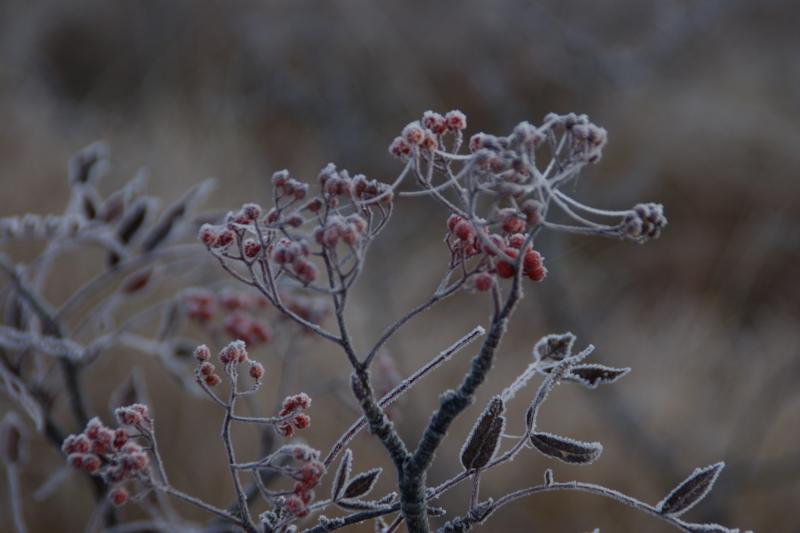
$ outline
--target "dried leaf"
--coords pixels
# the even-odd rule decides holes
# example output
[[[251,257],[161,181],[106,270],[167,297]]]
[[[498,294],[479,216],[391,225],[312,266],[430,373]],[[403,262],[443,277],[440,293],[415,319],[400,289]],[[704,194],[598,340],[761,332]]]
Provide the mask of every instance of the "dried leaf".
[[[708,523],[706,524],[683,524],[686,530],[692,533],[739,533],[739,529],[731,529],[721,525],[714,523]]]
[[[126,210],[117,228],[117,237],[120,242],[124,244],[128,244],[140,230],[146,221],[148,213],[151,209],[151,202],[146,198],[139,198],[130,209]],[[120,257],[117,253],[112,253],[109,257],[109,263],[112,267],[119,263]]]
[[[534,359],[538,361],[549,360],[556,361],[560,361],[571,355],[572,350],[576,337],[570,332],[562,334],[551,334],[544,337],[535,344],[533,351]]]
[[[108,150],[105,144],[101,142],[95,142],[81,150],[72,157],[68,164],[68,177],[69,183],[73,185],[90,183],[96,181],[104,174],[107,169],[107,164]]]
[[[157,336],[155,337],[159,340],[162,341],[175,335],[180,327],[183,316],[183,306],[179,300],[173,300],[165,309],[162,315]]]
[[[657,508],[661,514],[677,516],[687,511],[706,496],[713,486],[721,471],[725,465],[724,462],[720,462],[701,468],[696,468],[691,475],[668,494],[666,498],[658,504]]]
[[[630,372],[631,368],[614,368],[599,364],[581,364],[571,368],[565,379],[571,381],[578,383],[588,388],[593,389],[602,384],[610,384],[615,382]]]
[[[532,403],[526,411],[525,415],[526,431],[526,435],[530,433],[533,427],[535,420],[535,415],[536,411],[535,407]]]
[[[7,464],[16,464],[22,461],[26,454],[26,441],[22,422],[14,411],[9,411],[0,424],[0,458]]]
[[[343,496],[347,499],[358,498],[365,495],[371,491],[379,476],[382,471],[382,468],[375,468],[359,474],[348,483]]]
[[[391,506],[381,504],[375,501],[357,500],[341,499],[336,502],[339,507],[349,510],[390,510]]]
[[[142,251],[147,252],[154,250],[161,244],[166,241],[175,228],[181,221],[192,209],[197,202],[209,193],[213,185],[213,180],[206,180],[190,189],[179,201],[167,208],[156,225],[145,235],[142,245]]]
[[[343,455],[336,473],[332,487],[331,500],[336,501],[339,497],[350,475],[352,460],[352,451],[348,448]]]
[[[0,365],[0,387],[4,390],[11,400],[17,403],[22,410],[26,412],[33,421],[37,431],[41,431],[44,427],[44,417],[39,403],[29,391],[21,380],[6,369],[4,365]]]
[[[97,208],[96,199],[87,191],[85,191],[81,198],[81,205],[83,213],[87,220],[92,220],[96,218],[98,210]]]
[[[595,461],[599,457],[603,448],[600,442],[585,442],[579,441],[565,437],[541,432],[536,432],[530,436],[531,443],[543,454],[567,463],[576,464],[589,464]]]
[[[123,281],[121,289],[122,293],[127,294],[133,294],[142,290],[148,285],[153,277],[154,271],[154,267],[146,267],[131,275]]]
[[[482,468],[491,460],[497,449],[505,423],[505,418],[501,415],[504,411],[504,402],[500,397],[494,396],[474,426],[461,452],[461,463],[468,470]]]

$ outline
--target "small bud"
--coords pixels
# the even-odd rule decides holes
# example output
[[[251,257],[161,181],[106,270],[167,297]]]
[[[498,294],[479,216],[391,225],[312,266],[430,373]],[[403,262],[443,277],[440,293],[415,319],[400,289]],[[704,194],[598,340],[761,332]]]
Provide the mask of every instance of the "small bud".
[[[437,135],[444,134],[448,127],[445,117],[438,113],[431,111],[426,111],[423,115],[422,126]]]
[[[198,234],[198,238],[206,247],[214,246],[218,238],[217,231],[215,227],[209,224],[203,224],[200,229]]]
[[[304,413],[295,416],[292,420],[292,422],[297,429],[304,429],[310,426],[310,417]]]
[[[264,372],[264,367],[260,363],[253,361],[250,362],[249,374],[254,380],[259,381],[263,378]]]
[[[243,251],[246,258],[251,259],[257,257],[261,250],[261,245],[253,239],[247,239],[243,244]]]
[[[289,178],[289,174],[288,170],[284,169],[274,173],[271,179],[272,183],[275,187],[281,187],[286,184]]]
[[[197,361],[202,362],[210,360],[210,352],[209,348],[205,345],[199,345],[195,350],[193,355]]]
[[[224,248],[230,245],[235,239],[235,235],[233,231],[229,229],[225,229],[217,235],[217,239],[213,245],[213,247],[218,248]]]
[[[461,220],[454,226],[453,231],[454,235],[462,241],[466,242],[470,242],[474,239],[475,235],[475,231],[473,227],[469,222],[465,220]]]
[[[389,152],[394,156],[401,159],[405,159],[411,156],[412,152],[411,146],[403,137],[397,136],[389,146]]]
[[[425,139],[425,131],[417,121],[410,123],[402,130],[402,136],[409,144],[418,146],[422,144]]]
[[[467,123],[466,116],[461,111],[457,110],[452,110],[446,114],[444,118],[445,118],[447,129],[453,132],[460,131],[466,129]]]
[[[198,370],[202,376],[208,376],[214,373],[215,367],[211,362],[205,361],[199,366]]]
[[[210,387],[214,387],[219,384],[221,383],[221,379],[219,375],[215,374],[211,374],[207,376],[205,376],[204,380],[207,386]]]
[[[113,447],[118,450],[122,448],[128,441],[129,435],[125,428],[117,428],[114,433]]]
[[[119,507],[123,505],[127,502],[129,495],[128,491],[122,487],[117,487],[111,491],[109,496],[112,503],[115,507]]]
[[[474,283],[475,289],[481,292],[485,292],[490,291],[494,283],[494,277],[490,274],[486,272],[482,272],[475,276]]]
[[[515,265],[505,260],[501,260],[497,262],[496,267],[495,267],[497,275],[502,278],[507,279],[514,277],[516,271],[515,269]],[[517,258],[518,252],[515,248],[506,248],[504,251],[506,255],[513,259]]]

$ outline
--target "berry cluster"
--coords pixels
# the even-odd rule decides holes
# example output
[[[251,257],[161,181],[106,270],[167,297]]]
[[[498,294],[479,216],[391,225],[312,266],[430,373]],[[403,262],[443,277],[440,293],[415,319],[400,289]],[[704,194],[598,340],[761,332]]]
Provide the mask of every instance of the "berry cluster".
[[[130,406],[119,408],[114,412],[121,427],[113,429],[106,426],[96,417],[90,420],[82,433],[69,435],[62,443],[62,450],[67,457],[67,463],[73,467],[93,475],[99,475],[107,484],[120,485],[131,480],[143,480],[149,477],[148,467],[149,459],[145,449],[131,439],[130,429],[137,429],[136,436],[147,430],[151,423],[147,407],[142,404],[134,404]],[[127,501],[128,493],[124,487],[118,486],[109,493],[113,505],[122,505]]]
[[[265,372],[262,364],[249,358],[244,341],[238,340],[230,343],[219,352],[218,358],[228,374],[238,373],[238,367],[246,363],[248,367],[248,374],[255,382],[256,388],[261,382]],[[194,352],[194,357],[199,362],[196,372],[197,381],[203,383],[209,387],[213,387],[221,383],[221,377],[217,374],[215,365],[210,362],[210,349],[205,345],[199,345]]]
[[[213,319],[218,315],[218,311],[222,310],[222,327],[230,338],[243,340],[252,347],[267,343],[272,338],[272,331],[267,323],[255,318],[255,314],[268,306],[268,300],[262,296],[250,293],[226,290],[217,293],[204,289],[192,289],[186,292],[183,300],[185,312],[189,318],[204,327],[209,328]]]
[[[287,512],[298,518],[308,515],[308,506],[314,498],[314,489],[319,483],[325,472],[325,466],[315,457],[307,460],[290,475],[296,480],[293,489],[293,493],[286,498],[285,505]]]
[[[389,148],[391,154],[404,160],[419,152],[429,154],[443,146],[444,136],[449,133],[457,136],[456,142],[460,144],[463,131],[467,124],[466,117],[461,111],[453,110],[444,115],[431,111],[425,111],[421,120],[409,123],[403,129],[401,135],[394,139]]]
[[[329,164],[319,172],[319,194],[308,199],[309,184],[292,177],[283,169],[272,176],[273,206],[262,216],[262,209],[255,204],[246,204],[237,212],[228,213],[222,225],[205,224],[200,229],[199,238],[221,262],[243,263],[254,277],[259,270],[257,286],[271,303],[283,309],[280,295],[285,285],[278,285],[282,278],[296,286],[308,287],[318,281],[320,265],[324,262],[328,275],[333,269],[340,278],[352,277],[359,271],[355,266],[362,262],[362,251],[388,219],[393,204],[393,193],[390,187],[360,175],[351,176],[349,172]],[[231,327],[242,338],[250,323],[232,319]],[[314,289],[329,290],[323,284]]]
[[[626,215],[622,222],[623,230],[628,237],[643,242],[651,238],[659,238],[662,229],[667,225],[667,220],[663,213],[663,207],[661,204],[649,203],[644,204],[637,204],[630,213]]]
[[[513,278],[516,272],[516,261],[524,246],[522,261],[523,274],[533,281],[540,282],[545,278],[547,271],[542,262],[544,258],[529,244],[525,245],[526,241],[527,219],[522,217],[515,209],[501,209],[497,213],[492,224],[482,224],[477,232],[473,223],[458,215],[451,215],[448,220],[448,234],[447,243],[451,253],[451,266],[462,264],[466,269],[466,260],[478,256],[477,265],[467,274],[472,276],[470,287],[481,292],[489,291],[494,285],[497,277],[504,279]]]
[[[304,411],[310,407],[311,403],[310,397],[304,393],[300,393],[284,399],[282,407],[278,415],[280,418],[285,420],[276,426],[276,431],[284,437],[289,438],[294,434],[295,429],[300,430],[308,428],[310,424],[310,417]]]

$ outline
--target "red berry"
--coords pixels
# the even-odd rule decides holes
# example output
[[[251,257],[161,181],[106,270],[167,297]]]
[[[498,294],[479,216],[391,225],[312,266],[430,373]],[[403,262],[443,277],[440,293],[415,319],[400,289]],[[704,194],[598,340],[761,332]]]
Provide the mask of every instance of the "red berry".
[[[207,361],[201,364],[199,368],[199,371],[202,376],[209,376],[214,373],[215,369],[215,366],[211,363]]]
[[[452,232],[457,224],[463,220],[464,219],[460,216],[455,214],[451,214],[448,219],[447,222],[448,229]]]
[[[250,375],[254,380],[259,381],[261,380],[264,374],[264,368],[260,363],[256,362],[251,362],[249,372]]]
[[[459,131],[465,129],[467,125],[466,116],[461,111],[457,110],[452,110],[445,115],[445,119],[447,127],[450,131]]]
[[[117,428],[115,432],[113,445],[115,449],[119,449],[123,447],[127,443],[129,436],[127,431],[123,428]]]
[[[496,271],[498,276],[505,279],[509,279],[515,276],[515,265],[505,260],[499,260],[496,265]],[[506,255],[513,259],[517,258],[518,252],[516,249],[510,248],[506,248],[504,251]]]
[[[225,229],[217,235],[217,238],[213,246],[217,248],[222,248],[226,247],[231,244],[235,240],[235,236],[234,232],[229,229]]]
[[[129,495],[127,489],[120,487],[118,487],[111,491],[110,495],[110,499],[113,505],[117,507],[124,505],[127,501]]]
[[[206,246],[210,246],[214,245],[218,238],[217,231],[212,225],[208,224],[204,224],[200,229],[198,236],[199,240]]]
[[[523,269],[526,273],[537,268],[541,267],[541,256],[536,250],[528,249],[523,258]]]
[[[210,352],[209,348],[205,345],[201,345],[196,348],[194,352],[194,356],[197,360],[201,362],[206,361],[210,358]]]
[[[519,233],[515,233],[509,237],[508,241],[510,246],[517,249],[521,249],[525,242],[526,238],[523,234]]]
[[[310,426],[310,417],[304,413],[298,415],[294,417],[292,422],[297,429],[304,429]]]
[[[473,227],[470,223],[465,220],[462,220],[456,224],[454,228],[453,233],[462,241],[468,242],[472,241],[475,236],[475,231]]]
[[[483,272],[476,275],[474,282],[475,289],[481,292],[485,292],[490,290],[494,282],[494,278],[490,273]]]

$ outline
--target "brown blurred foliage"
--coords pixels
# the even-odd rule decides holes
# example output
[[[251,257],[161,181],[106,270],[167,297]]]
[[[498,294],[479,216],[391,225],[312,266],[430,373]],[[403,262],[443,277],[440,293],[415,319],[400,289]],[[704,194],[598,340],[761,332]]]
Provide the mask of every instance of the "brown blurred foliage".
[[[554,467],[557,478],[599,481],[654,503],[695,467],[724,459],[728,464],[713,494],[688,516],[763,531],[797,531],[798,521],[790,506],[800,498],[800,455],[795,427],[800,421],[800,326],[800,60],[800,10],[793,1],[579,1],[339,2],[142,2],[5,0],[0,7],[0,216],[59,211],[69,194],[63,166],[72,152],[100,138],[112,148],[114,171],[106,187],[111,190],[143,163],[151,169],[150,190],[170,200],[199,179],[216,176],[221,184],[209,208],[230,210],[245,201],[268,203],[268,176],[281,167],[311,178],[327,161],[389,182],[401,166],[385,150],[402,126],[426,110],[462,109],[469,117],[469,130],[505,134],[520,120],[539,122],[546,112],[585,112],[611,133],[604,160],[580,180],[578,196],[600,207],[628,207],[639,201],[663,201],[670,224],[662,238],[643,247],[628,243],[549,234],[540,241],[551,277],[527,293],[481,399],[502,388],[528,363],[533,342],[546,332],[570,330],[598,347],[594,360],[635,369],[620,383],[593,392],[562,386],[544,408],[545,429],[605,443],[605,455],[590,468],[557,466],[531,452],[484,479],[484,495],[496,495],[540,481],[544,467]],[[351,316],[364,348],[385,324],[430,293],[444,266],[443,216],[432,216],[427,199],[401,201],[393,223],[374,247]],[[154,367],[146,368],[173,482],[222,505],[230,499],[229,488],[220,489],[218,426],[206,402],[182,397]],[[502,510],[486,531],[663,531],[665,526],[612,502],[585,495],[546,494]],[[441,305],[390,343],[402,374],[408,373],[488,315],[488,302],[466,292]],[[91,504],[89,485],[76,479],[42,503],[25,502],[31,531],[81,530]],[[403,437],[415,442],[442,390],[457,384],[470,356],[465,352],[410,393],[396,413]],[[354,413],[332,401],[315,404],[309,443],[325,450]],[[303,346],[316,363],[299,369],[295,384],[346,376],[343,355],[308,341]],[[479,403],[459,420],[429,476],[436,482],[457,469],[457,450],[483,405]],[[135,354],[123,354],[95,369],[94,408],[105,416],[106,395],[136,361]],[[61,460],[44,441],[34,444],[23,487],[31,492]],[[47,296],[63,301],[66,283],[96,263],[94,256],[74,257]],[[356,469],[387,462],[380,447],[365,437],[356,442]],[[462,486],[445,500],[452,512],[463,511],[469,490]],[[393,481],[389,468],[380,483],[387,490]]]

